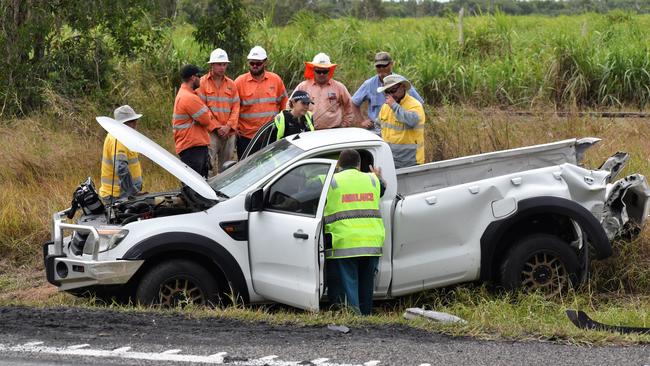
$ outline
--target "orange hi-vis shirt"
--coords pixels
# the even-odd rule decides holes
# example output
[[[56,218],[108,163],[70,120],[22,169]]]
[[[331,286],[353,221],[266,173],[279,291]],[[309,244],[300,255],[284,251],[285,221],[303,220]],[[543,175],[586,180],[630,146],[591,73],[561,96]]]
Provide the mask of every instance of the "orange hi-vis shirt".
[[[235,80],[240,99],[240,108],[238,128],[239,135],[248,138],[252,138],[263,124],[273,119],[278,112],[284,109],[288,99],[284,83],[278,75],[269,71],[265,71],[262,78],[259,82],[249,73],[241,75]]]
[[[200,86],[195,92],[209,108],[216,120],[216,126],[221,127],[228,125],[233,129],[232,133],[234,133],[238,124],[240,105],[240,100],[236,85],[233,80],[225,76],[222,82],[217,86],[211,74],[211,72],[201,77]]]
[[[178,92],[175,100],[172,123],[176,152],[177,154],[189,148],[197,146],[208,146],[210,142],[209,132],[218,127],[212,114],[207,107],[191,87],[183,83]]]

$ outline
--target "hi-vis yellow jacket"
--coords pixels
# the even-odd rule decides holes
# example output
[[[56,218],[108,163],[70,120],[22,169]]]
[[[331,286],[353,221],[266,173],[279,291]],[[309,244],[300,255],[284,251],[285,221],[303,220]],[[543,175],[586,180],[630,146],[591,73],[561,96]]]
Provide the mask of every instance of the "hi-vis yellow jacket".
[[[142,190],[143,186],[142,172],[141,167],[137,153],[131,151],[118,141],[112,135],[108,134],[105,139],[103,149],[101,168],[101,184],[99,194],[102,199],[110,198],[111,195],[116,198],[127,197],[125,196],[134,195]]]
[[[389,145],[392,151],[396,169],[424,163],[424,130],[425,116],[423,106],[414,98],[407,93],[398,105],[396,102],[393,107],[385,104],[381,108],[378,119],[381,125],[381,136]]]

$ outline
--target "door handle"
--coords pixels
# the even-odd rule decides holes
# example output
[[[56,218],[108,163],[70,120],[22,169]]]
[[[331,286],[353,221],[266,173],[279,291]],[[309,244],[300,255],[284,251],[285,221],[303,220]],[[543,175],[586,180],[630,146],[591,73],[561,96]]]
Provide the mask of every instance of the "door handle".
[[[308,234],[300,232],[294,232],[293,235],[294,238],[303,239],[308,239]]]

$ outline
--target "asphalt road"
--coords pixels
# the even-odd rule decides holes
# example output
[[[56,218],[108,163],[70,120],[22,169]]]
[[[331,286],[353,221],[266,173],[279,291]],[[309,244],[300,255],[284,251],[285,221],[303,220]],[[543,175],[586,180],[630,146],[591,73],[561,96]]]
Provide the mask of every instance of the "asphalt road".
[[[248,323],[222,318],[194,319],[178,315],[170,316],[146,313],[123,313],[107,310],[93,310],[72,308],[44,309],[17,307],[0,308],[0,365],[60,365],[67,364],[86,365],[103,364],[126,365],[173,365],[188,364],[265,365],[273,366],[300,365],[338,366],[343,365],[436,365],[440,364],[465,365],[650,365],[650,346],[613,347],[581,347],[542,342],[491,342],[445,336],[401,326],[383,327],[353,327],[345,334],[322,327],[302,327],[276,326],[263,323]]]

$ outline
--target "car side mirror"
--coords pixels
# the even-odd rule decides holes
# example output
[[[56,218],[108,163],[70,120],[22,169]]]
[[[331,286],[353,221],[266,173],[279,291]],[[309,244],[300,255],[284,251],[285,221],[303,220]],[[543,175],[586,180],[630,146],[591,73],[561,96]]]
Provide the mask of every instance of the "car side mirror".
[[[222,164],[222,171],[224,171],[228,169],[237,163],[237,161],[229,160]]]
[[[264,193],[262,187],[253,191],[247,193],[245,200],[245,210],[248,212],[258,212],[263,210],[264,197]]]

